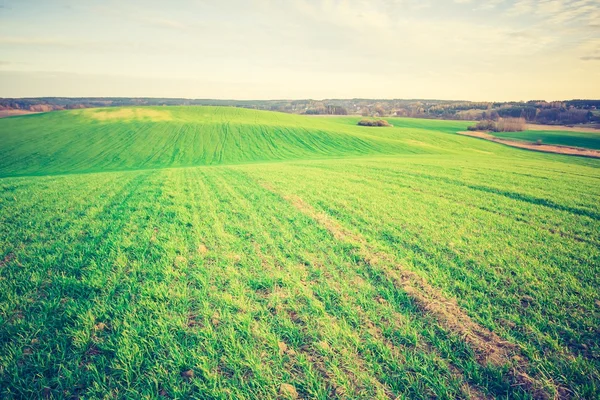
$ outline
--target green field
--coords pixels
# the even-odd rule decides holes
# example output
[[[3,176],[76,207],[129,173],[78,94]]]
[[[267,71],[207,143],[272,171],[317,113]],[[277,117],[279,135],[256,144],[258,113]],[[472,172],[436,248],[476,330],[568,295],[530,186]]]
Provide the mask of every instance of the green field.
[[[595,149],[600,150],[600,129],[597,133],[593,132],[582,132],[554,130],[543,131],[531,130],[532,131],[516,132],[495,132],[494,136],[501,138],[518,140],[530,142],[536,142],[540,139],[543,144],[559,145]]]
[[[167,108],[137,108],[93,109],[47,113],[40,115],[6,118],[0,121],[2,144],[0,151],[0,176],[57,174],[224,164],[229,164],[314,158],[326,158],[381,154],[399,154],[452,152],[456,139],[445,135],[437,135],[435,145],[420,142],[422,130],[427,127],[418,120],[412,120],[410,131],[387,130],[367,130],[347,121],[335,121],[328,118],[311,118],[288,114],[223,107],[171,107]],[[466,129],[467,122],[444,123],[447,132]]]
[[[391,118],[392,128],[357,127],[357,117],[314,118],[231,108],[153,108],[68,111],[0,119],[0,398],[293,398],[290,387],[302,398],[441,398],[596,398],[600,389],[600,160],[532,152],[455,134],[470,123]]]

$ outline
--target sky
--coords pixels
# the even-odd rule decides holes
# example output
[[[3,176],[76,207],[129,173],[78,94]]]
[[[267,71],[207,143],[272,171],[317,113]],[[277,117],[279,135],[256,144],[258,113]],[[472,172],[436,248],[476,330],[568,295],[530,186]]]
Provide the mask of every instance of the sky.
[[[212,0],[173,0],[169,1],[137,0],[0,0],[0,97],[77,96],[212,98],[223,99],[295,99],[354,98],[455,99],[479,101],[540,100],[561,100],[577,98],[600,98],[600,0]]]

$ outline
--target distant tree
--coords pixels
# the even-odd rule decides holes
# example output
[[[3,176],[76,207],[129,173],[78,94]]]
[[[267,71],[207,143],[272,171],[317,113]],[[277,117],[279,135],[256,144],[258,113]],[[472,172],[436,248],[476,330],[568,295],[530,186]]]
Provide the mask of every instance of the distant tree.
[[[489,120],[483,120],[479,122],[473,126],[469,126],[467,129],[471,131],[482,131],[505,132],[517,132],[525,130],[526,126],[526,122],[525,118],[512,118],[501,118],[497,121]]]
[[[332,105],[328,105],[326,108],[326,110],[327,114],[332,115],[346,115],[349,113],[348,112],[344,107]]]
[[[374,109],[374,116],[377,116],[382,117],[386,115],[386,112],[384,108],[379,106]]]
[[[497,121],[496,126],[496,132],[519,132],[525,130],[526,126],[526,122],[525,118],[521,117],[519,118],[502,118]]]

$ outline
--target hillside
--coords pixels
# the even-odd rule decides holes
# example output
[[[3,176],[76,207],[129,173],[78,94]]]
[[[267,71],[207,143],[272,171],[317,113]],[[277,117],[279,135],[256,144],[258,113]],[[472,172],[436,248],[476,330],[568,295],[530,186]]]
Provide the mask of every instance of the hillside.
[[[28,116],[0,119],[0,172],[1,176],[123,170],[237,163],[382,154],[404,154],[443,153],[454,150],[463,139],[450,137],[428,129],[432,138],[427,145],[420,141],[425,125],[417,120],[413,129],[375,130],[357,126],[352,122],[279,113],[222,107],[156,107],[152,108],[117,108],[62,111]],[[465,130],[466,122],[434,121],[432,126],[443,126],[448,131]]]
[[[358,117],[311,117],[229,108],[195,107],[71,110],[0,120],[0,294],[0,398],[45,398],[383,399],[594,398],[600,390],[600,296],[600,160],[532,152],[455,134],[469,124],[461,122],[390,118],[391,128],[357,127]]]

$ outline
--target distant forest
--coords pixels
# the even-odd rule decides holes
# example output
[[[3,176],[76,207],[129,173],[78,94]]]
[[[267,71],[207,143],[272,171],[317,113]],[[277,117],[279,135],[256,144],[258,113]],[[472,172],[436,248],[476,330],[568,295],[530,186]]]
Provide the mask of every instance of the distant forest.
[[[531,123],[572,125],[577,124],[600,124],[600,100],[537,101],[515,102],[480,102],[433,100],[342,99],[312,100],[229,100],[166,98],[76,98],[45,97],[41,98],[0,98],[0,110],[18,110],[44,112],[58,110],[96,107],[202,105],[228,106],[311,115],[356,115],[378,117],[403,116],[421,118],[471,120],[496,120],[509,117],[524,118]]]

